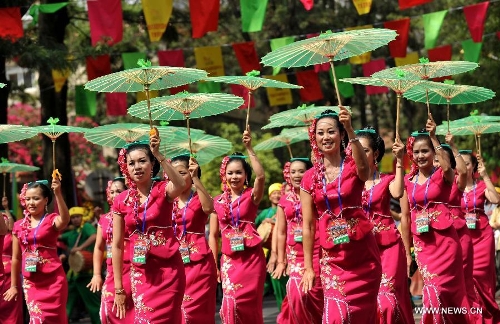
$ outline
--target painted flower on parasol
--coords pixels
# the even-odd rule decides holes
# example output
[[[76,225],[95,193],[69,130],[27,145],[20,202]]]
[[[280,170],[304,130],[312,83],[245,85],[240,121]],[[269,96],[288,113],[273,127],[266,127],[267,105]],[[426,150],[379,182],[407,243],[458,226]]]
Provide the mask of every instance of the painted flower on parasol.
[[[280,88],[284,88],[299,89],[303,87],[301,86],[275,80],[259,77],[260,73],[259,71],[254,70],[245,74],[247,76],[227,76],[215,77],[207,78],[206,81],[210,81],[221,82],[232,84],[236,84],[240,85],[244,87],[248,90],[248,103],[246,119],[246,123],[245,130],[248,126],[249,122],[251,96],[254,91],[261,87]]]
[[[1,124],[0,127],[0,143],[8,143],[12,142],[19,141],[30,138],[38,134],[32,127],[28,127],[19,125]]]
[[[100,77],[86,83],[85,89],[93,91],[106,92],[140,92],[145,91],[148,105],[150,101],[150,90],[159,90],[184,85],[198,81],[207,77],[207,72],[203,70],[188,68],[160,66],[151,66],[151,62],[141,59],[138,62],[139,68],[125,70]],[[150,127],[153,128],[151,116],[149,115]]]
[[[57,125],[60,119],[51,117],[47,121],[48,125],[31,127],[31,129],[37,133],[45,135],[50,138],[52,142],[53,156],[52,155],[53,161],[53,170],[52,177],[62,180],[61,175],[56,167],[55,148],[55,144],[58,137],[65,133],[77,132],[84,133],[89,129],[73,126]]]
[[[174,95],[155,98],[151,100],[149,108],[142,102],[135,104],[128,109],[128,114],[141,118],[147,118],[149,116],[154,120],[181,120],[186,119],[189,140],[190,136],[190,129],[189,120],[192,118],[198,118],[220,114],[236,109],[243,103],[243,99],[234,95],[218,93],[190,93],[186,91]]]
[[[305,140],[309,140],[307,127],[298,127],[294,128],[288,129],[283,129],[280,134],[272,137],[260,143],[253,148],[257,151],[269,150],[285,146],[287,147],[291,158],[293,158],[292,151],[290,145]]]
[[[332,110],[338,113],[340,108],[336,106],[316,106],[303,104],[294,109],[288,110],[274,114],[270,118],[270,123],[262,127],[262,129],[267,129],[279,127],[288,127],[309,126],[315,118],[319,114],[328,109]],[[350,111],[349,107],[345,106],[346,109]]]
[[[1,158],[0,167],[0,171],[3,175],[3,196],[7,195],[6,194],[6,173],[23,172],[30,172],[39,170],[39,167],[23,164],[13,163],[9,162],[6,158]]]
[[[440,77],[455,75],[473,70],[478,67],[477,63],[466,61],[443,61],[431,62],[426,58],[420,58],[419,63],[406,65],[393,68],[387,69],[374,73],[371,77],[382,78],[393,76],[397,69],[405,72],[405,78],[427,80]],[[429,102],[427,102],[428,114],[430,114]],[[426,94],[428,94],[428,90],[426,88]]]
[[[330,31],[325,32],[315,37],[299,41],[293,43],[279,48],[269,53],[262,58],[262,63],[267,66],[288,68],[314,65],[329,62],[334,80],[335,88],[339,106],[342,106],[340,95],[337,84],[337,80],[333,60],[341,60],[368,52],[385,45],[396,38],[397,34],[394,30],[375,28],[369,29],[361,29],[334,33]]]
[[[369,77],[347,78],[341,79],[342,82],[347,82],[355,84],[369,85],[374,86],[381,86],[388,87],[396,92],[397,97],[396,116],[396,139],[400,140],[399,128],[400,120],[400,106],[401,96],[410,89],[414,87],[419,84],[426,83],[427,81],[420,80],[418,79],[414,80],[405,78],[406,73],[401,70],[395,70],[393,75],[389,77],[379,78],[373,77]]]
[[[410,100],[418,102],[428,102],[434,104],[447,104],[447,117],[448,125],[450,124],[449,109],[450,104],[465,104],[476,103],[488,100],[494,97],[495,94],[492,90],[482,87],[466,85],[456,85],[450,80],[445,80],[445,83],[433,82],[430,81],[422,87],[420,85],[410,90],[404,94],[404,97]]]

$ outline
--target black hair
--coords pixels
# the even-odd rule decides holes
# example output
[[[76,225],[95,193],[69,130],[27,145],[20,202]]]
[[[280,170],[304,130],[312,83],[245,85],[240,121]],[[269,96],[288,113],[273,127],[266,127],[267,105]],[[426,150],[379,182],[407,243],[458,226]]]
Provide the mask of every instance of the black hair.
[[[146,144],[139,142],[135,143],[133,143],[129,145],[126,149],[126,153],[129,154],[133,151],[136,150],[145,150],[150,160],[153,165],[153,177],[156,176],[160,169],[160,165],[156,160],[150,148],[149,144]]]
[[[338,128],[341,135],[341,147],[339,151],[344,152],[345,147],[347,147],[348,143],[348,137],[346,133],[345,129],[343,125],[339,120],[339,118],[338,114],[334,111],[330,109],[328,109],[324,111],[318,116],[317,115],[316,123],[316,127],[317,129],[317,124],[321,119],[326,118],[331,118],[335,120]]]
[[[42,192],[42,196],[45,198],[48,198],[48,206],[52,201],[52,193],[49,187],[43,183],[38,181],[36,181],[28,183],[27,190],[32,189],[40,188]]]
[[[189,168],[190,156],[186,154],[181,154],[183,155],[179,155],[172,158],[171,162],[172,164],[177,161],[180,161],[185,163],[187,168]],[[198,169],[198,178],[202,179],[201,178],[201,176],[202,172],[200,166]]]
[[[308,159],[304,159],[296,158],[297,159],[292,159],[290,160],[290,164],[296,162],[301,162],[305,164],[306,168],[306,170],[307,170],[313,167],[313,166],[312,162]]]
[[[473,173],[476,173],[478,169],[478,161],[476,157],[471,153],[467,152],[468,153],[461,153],[461,155],[466,155],[470,156],[471,160],[471,162],[473,165]]]
[[[378,155],[376,161],[377,163],[381,162],[382,159],[385,153],[385,144],[383,140],[379,134],[372,126],[367,126],[362,129],[358,131],[356,131],[356,134],[358,138],[364,138],[368,139],[370,147],[374,152],[378,152]]]
[[[456,167],[456,160],[453,153],[452,149],[447,145],[443,145],[445,144],[441,145],[442,148],[448,155],[450,163],[452,169],[455,169]]]
[[[422,129],[417,132],[418,135],[415,136],[414,137],[412,132],[412,136],[415,138],[414,143],[418,141],[426,141],[431,150],[435,153],[434,145],[433,144],[428,132],[424,129]]]
[[[122,183],[123,186],[126,191],[127,187],[127,184],[126,186],[125,178],[123,177],[117,177],[113,179],[112,182],[113,183],[118,182]]]
[[[229,156],[229,160],[227,164],[228,166],[230,162],[236,161],[240,161],[246,174],[246,182],[249,184],[251,180],[252,174],[252,169],[249,163],[245,160],[244,155],[240,152],[235,152],[230,155]]]

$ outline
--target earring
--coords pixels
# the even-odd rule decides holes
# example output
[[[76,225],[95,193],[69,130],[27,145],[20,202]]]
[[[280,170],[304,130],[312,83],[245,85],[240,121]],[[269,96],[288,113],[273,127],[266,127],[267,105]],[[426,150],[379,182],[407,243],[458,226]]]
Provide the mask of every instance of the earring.
[[[45,211],[47,214],[48,210],[48,205],[45,205]]]
[[[246,179],[245,182],[245,186],[248,187],[248,179]]]

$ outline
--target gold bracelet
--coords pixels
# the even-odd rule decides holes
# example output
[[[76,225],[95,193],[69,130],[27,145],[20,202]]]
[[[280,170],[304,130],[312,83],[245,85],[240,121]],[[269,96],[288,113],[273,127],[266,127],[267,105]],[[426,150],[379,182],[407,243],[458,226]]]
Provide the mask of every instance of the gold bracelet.
[[[456,156],[455,154],[455,159],[461,156],[461,155],[459,152]]]
[[[159,164],[161,165],[166,159],[165,156],[163,159],[159,160]]]
[[[435,147],[436,152],[437,151],[442,149],[442,147],[443,146],[439,145]]]
[[[125,295],[125,290],[124,288],[116,289],[115,287],[115,294],[118,295]]]
[[[358,137],[354,137],[356,138],[349,139],[349,143],[351,143],[359,141],[359,138]]]

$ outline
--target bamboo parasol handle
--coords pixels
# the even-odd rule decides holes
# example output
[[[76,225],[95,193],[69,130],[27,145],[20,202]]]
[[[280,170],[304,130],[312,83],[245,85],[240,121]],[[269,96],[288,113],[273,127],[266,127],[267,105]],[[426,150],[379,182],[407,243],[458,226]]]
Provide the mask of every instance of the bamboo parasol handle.
[[[286,145],[288,149],[290,156],[291,160],[293,157],[293,156],[291,148],[289,144],[287,143]]]
[[[428,93],[428,89],[426,89],[426,102],[428,115],[429,117],[431,113],[430,108],[429,97]]]
[[[52,150],[53,156],[52,154],[53,162],[53,170],[57,169],[56,168],[56,162],[55,145],[55,139],[52,139]]]
[[[338,87],[338,83],[334,67],[333,58],[334,57],[329,57],[329,61],[333,77],[334,81],[335,89],[338,101],[338,106],[342,106],[342,104],[340,94]]]
[[[247,108],[246,121],[245,130],[248,129],[249,121],[250,112],[251,98],[252,92],[250,89],[248,92],[248,101]]]
[[[149,85],[147,84],[143,86],[146,93],[146,97],[148,110],[148,114],[150,127],[151,129],[153,128],[152,119],[150,104],[150,94]]]
[[[193,153],[192,148],[192,144],[191,139],[190,132],[189,115],[186,115],[187,128],[188,136],[188,143],[189,145],[190,157]]]
[[[478,151],[477,151],[479,156],[481,156],[481,144],[480,137],[481,139],[481,134],[477,134],[477,141],[478,147]]]
[[[5,197],[6,195],[6,174],[7,173],[3,172],[3,196],[1,197]]]
[[[447,123],[448,133],[450,133],[450,101],[451,100],[447,99]]]
[[[396,140],[400,141],[399,126],[400,128],[400,109],[401,93],[398,92],[397,95],[397,100],[396,119],[396,125],[395,136]]]

